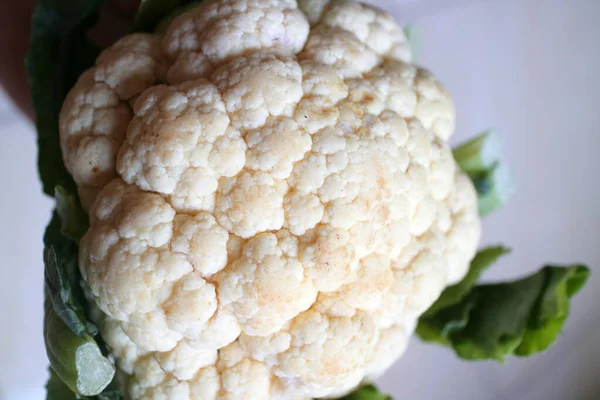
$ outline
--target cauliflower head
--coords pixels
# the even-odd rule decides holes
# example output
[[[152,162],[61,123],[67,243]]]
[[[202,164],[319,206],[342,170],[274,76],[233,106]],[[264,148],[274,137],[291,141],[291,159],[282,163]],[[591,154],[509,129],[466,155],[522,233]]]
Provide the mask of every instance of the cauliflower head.
[[[61,143],[65,165],[77,183],[84,207],[88,208],[91,226],[80,244],[80,269],[103,316],[102,335],[127,378],[126,389],[132,399],[210,400],[243,399],[304,399],[339,396],[382,373],[402,354],[419,315],[433,303],[445,286],[463,278],[481,235],[476,194],[469,179],[458,170],[447,142],[455,126],[452,100],[431,73],[412,64],[406,37],[390,15],[366,5],[336,0],[206,0],[173,20],[164,35],[130,34],[103,52],[70,92],[60,114]]]

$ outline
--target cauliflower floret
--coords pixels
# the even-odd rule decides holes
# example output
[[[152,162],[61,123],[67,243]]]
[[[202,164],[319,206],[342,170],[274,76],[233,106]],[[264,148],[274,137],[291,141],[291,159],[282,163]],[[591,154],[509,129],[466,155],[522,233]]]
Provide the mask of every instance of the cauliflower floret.
[[[303,48],[309,29],[307,21],[297,7],[296,1],[290,0],[222,0],[203,2],[195,9],[178,17],[171,23],[164,40],[164,48],[171,59],[190,52],[197,52],[204,55],[213,62],[218,62],[241,55],[251,50],[267,50],[290,54],[297,53]]]
[[[175,206],[180,209],[205,209],[213,212],[215,192],[221,176],[235,176],[244,167],[246,146],[238,131],[229,127],[230,121],[217,88],[208,81],[199,80],[183,83],[177,86],[169,86],[159,85],[145,91],[138,99],[134,108],[135,116],[130,124],[127,137],[118,155],[117,170],[125,181],[135,184],[142,189],[156,192],[170,196]]]
[[[288,186],[284,180],[275,180],[270,174],[260,171],[246,171],[233,178],[224,179],[219,187],[215,215],[219,223],[229,231],[244,238],[249,238],[260,232],[280,229],[284,222],[283,199],[288,190]]]
[[[133,115],[128,102],[156,83],[162,81],[165,67],[160,51],[160,38],[146,34],[133,34],[122,39],[100,54],[95,67],[85,72],[80,78],[65,100],[60,115],[60,140],[65,166],[79,186],[80,195],[86,208],[90,207],[100,188],[117,176],[115,169],[116,157]]]
[[[266,365],[255,360],[248,356],[239,343],[235,342],[220,351],[220,355],[217,365],[221,379],[221,392],[218,398],[221,400],[236,400],[240,399],[259,400],[265,399],[269,397],[271,382],[271,374],[269,369]]]
[[[357,77],[375,67],[379,62],[379,57],[351,32],[339,27],[332,27],[325,25],[320,25],[312,29],[304,49],[299,55],[300,60],[312,60],[322,64],[332,66],[342,77],[347,78]]]
[[[222,93],[227,110],[232,117],[232,125],[242,129],[250,129],[262,127],[270,116],[291,116],[295,106],[302,96],[302,71],[300,66],[294,58],[277,56],[271,53],[256,52],[249,55],[236,58],[213,73],[213,79]]]
[[[240,336],[240,343],[255,359],[264,361],[272,369],[276,376],[292,377],[303,384],[299,389],[312,397],[335,396],[342,394],[359,384],[364,375],[363,371],[378,341],[379,331],[376,323],[370,315],[358,310],[353,316],[344,317],[332,316],[319,310],[319,301],[311,309],[301,314],[286,327],[272,337]]]
[[[301,242],[299,256],[300,260],[307,269],[307,273],[315,283],[318,290],[322,292],[331,292],[336,290],[345,283],[356,260],[354,248],[350,243],[350,235],[346,230],[340,229],[336,229],[328,225],[324,225],[307,232],[299,238]]]
[[[295,235],[300,236],[308,230],[316,226],[322,219],[324,211],[324,207],[317,195],[308,193],[300,193],[295,191],[288,193],[284,199],[285,221],[283,226],[287,228]]]
[[[239,325],[221,322],[218,314],[223,312],[219,306],[215,286],[204,277],[225,267],[227,252],[228,233],[216,224],[214,217],[207,213],[199,213],[194,218],[184,215],[177,215],[171,206],[159,195],[142,191],[137,187],[116,179],[106,186],[90,211],[91,228],[82,239],[80,250],[80,266],[98,306],[111,318],[121,321],[121,327],[134,343],[146,351],[170,351],[184,338],[202,342],[202,334],[211,329],[220,336],[218,341],[233,341],[239,333]]]
[[[247,133],[246,137],[246,141],[248,145],[248,157],[246,165],[248,169],[267,171],[276,179],[284,179],[289,176],[295,163],[303,158],[305,153],[311,148],[311,139],[308,133],[302,131],[292,119],[270,119],[269,122],[259,129]]]
[[[322,23],[329,26],[339,27],[355,34],[358,39],[364,43],[372,50],[383,57],[410,62],[412,58],[408,41],[403,31],[394,20],[392,16],[368,5],[344,0],[332,0],[327,10],[322,19]]]
[[[410,46],[404,32],[395,21],[392,16],[370,5],[344,0],[298,0],[299,6],[305,14],[311,25],[324,25],[334,27],[339,27],[352,33],[362,42],[378,54],[383,57],[409,62],[412,58]]]
[[[290,0],[207,0],[173,20],[164,36],[131,34],[101,54],[96,66],[82,76],[65,101],[59,121],[64,160],[90,213],[90,228],[80,243],[80,268],[95,303],[103,313],[102,335],[123,372],[130,376],[126,388],[132,400],[149,399],[192,400],[256,399],[297,400],[344,395],[361,382],[380,376],[403,352],[420,314],[434,302],[445,286],[462,279],[481,236],[476,193],[470,180],[458,171],[447,141],[455,126],[452,100],[430,73],[411,64],[406,38],[390,16],[369,6],[334,0]]]
[[[404,326],[399,324],[386,328],[381,329],[380,336],[373,353],[371,361],[366,368],[366,379],[371,381],[377,378],[389,368],[401,355],[405,350],[408,344],[410,334],[413,328]]]
[[[216,277],[219,288],[219,303],[224,306],[230,305],[241,324],[244,332],[251,335],[263,336],[279,331],[282,325],[310,307],[315,300],[317,292],[311,279],[306,276],[303,265],[298,259],[298,247],[297,238],[285,231],[279,231],[277,236],[270,233],[262,233],[251,239],[244,248],[243,255],[228,268]]]
[[[378,94],[386,104],[389,109],[406,118],[411,117],[417,117],[423,125],[443,140],[448,140],[455,127],[455,112],[452,100],[446,91],[430,72],[415,65],[393,60],[385,60],[380,66],[370,71],[366,75],[367,79],[377,88]]]

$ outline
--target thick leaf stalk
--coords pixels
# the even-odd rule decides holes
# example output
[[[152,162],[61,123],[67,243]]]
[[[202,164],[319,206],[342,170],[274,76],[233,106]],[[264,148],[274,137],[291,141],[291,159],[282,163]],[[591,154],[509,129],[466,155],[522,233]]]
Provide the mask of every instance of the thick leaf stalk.
[[[473,139],[453,149],[453,155],[461,170],[469,176],[475,185],[478,195],[479,215],[486,216],[502,206],[514,195],[515,189],[514,175],[509,167],[501,163],[502,149],[502,142],[500,136],[493,131],[486,131]]]
[[[44,335],[47,355],[53,371],[69,388],[74,393],[86,396],[93,396],[102,392],[111,382],[115,373],[115,368],[111,361],[104,357],[97,344],[89,334],[85,333],[80,337],[76,334],[55,314],[49,301],[46,301],[44,321]]]

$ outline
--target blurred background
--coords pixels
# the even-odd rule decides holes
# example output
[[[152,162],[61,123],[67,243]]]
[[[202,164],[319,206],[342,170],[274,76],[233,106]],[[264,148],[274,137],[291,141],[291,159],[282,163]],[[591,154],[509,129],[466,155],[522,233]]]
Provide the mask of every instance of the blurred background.
[[[490,127],[495,127],[505,140],[505,159],[514,168],[517,178],[517,192],[511,203],[484,220],[484,244],[502,242],[513,248],[513,252],[498,263],[485,277],[489,280],[522,276],[548,262],[561,263],[586,262],[594,272],[586,288],[574,299],[572,315],[556,345],[548,353],[529,359],[508,359],[504,365],[493,363],[469,363],[458,360],[450,350],[413,340],[406,354],[380,381],[382,389],[394,395],[397,400],[566,400],[600,400],[600,267],[600,155],[600,0],[372,0],[374,4],[391,12],[401,21],[416,23],[422,42],[419,63],[434,71],[454,97],[457,111],[457,130],[452,140],[454,144]],[[3,262],[0,296],[2,327],[0,331],[0,400],[40,400],[44,398],[47,365],[42,336],[42,232],[50,216],[51,201],[42,195],[36,169],[36,146],[33,125],[17,112],[0,88],[0,181],[4,187],[0,210],[0,252]]]

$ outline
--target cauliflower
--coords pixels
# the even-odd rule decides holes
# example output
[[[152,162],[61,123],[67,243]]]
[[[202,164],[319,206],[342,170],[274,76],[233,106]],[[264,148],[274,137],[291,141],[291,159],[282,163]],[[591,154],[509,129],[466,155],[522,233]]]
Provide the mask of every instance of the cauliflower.
[[[95,66],[82,75],[66,99],[60,115],[60,137],[65,166],[76,181],[83,204],[89,210],[90,227],[81,242],[78,262],[97,306],[103,311],[102,336],[128,379],[126,389],[132,399],[170,399],[175,400],[304,399],[339,396],[384,372],[403,352],[417,320],[447,286],[463,278],[481,236],[476,193],[470,180],[458,170],[447,142],[455,126],[452,99],[430,73],[412,64],[409,47],[402,30],[388,14],[365,5],[339,0],[207,0],[173,20],[163,36],[132,33],[99,55]]]

